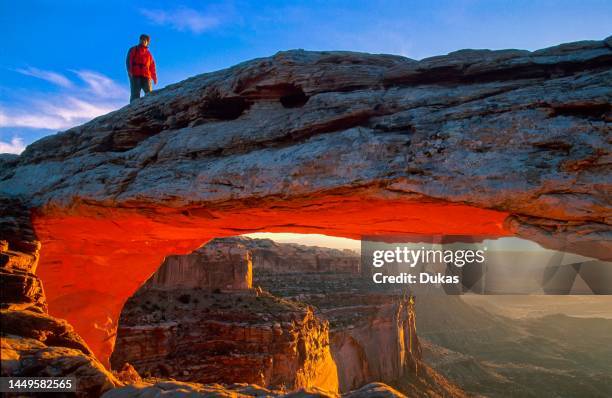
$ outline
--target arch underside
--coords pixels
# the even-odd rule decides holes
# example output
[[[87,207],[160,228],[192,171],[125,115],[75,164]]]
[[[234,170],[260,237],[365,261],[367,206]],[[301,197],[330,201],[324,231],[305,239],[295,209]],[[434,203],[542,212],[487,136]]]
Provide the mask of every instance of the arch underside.
[[[313,233],[357,239],[362,236],[414,234],[425,235],[473,235],[492,238],[513,235],[503,225],[508,213],[437,201],[423,201],[353,196],[329,196],[288,201],[263,202],[253,206],[246,205],[213,209],[193,209],[186,211],[155,210],[155,213],[125,209],[103,209],[85,206],[71,209],[68,215],[57,211],[47,214],[36,214],[33,220],[41,245],[38,273],[43,280],[50,313],[57,317],[67,319],[87,342],[100,360],[107,364],[113,346],[115,326],[123,304],[159,266],[166,255],[189,253],[210,239],[253,232],[280,232]]]

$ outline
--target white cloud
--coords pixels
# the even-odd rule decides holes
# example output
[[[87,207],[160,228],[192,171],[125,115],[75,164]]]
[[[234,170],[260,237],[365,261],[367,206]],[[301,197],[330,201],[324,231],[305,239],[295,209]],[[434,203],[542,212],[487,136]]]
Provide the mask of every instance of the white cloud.
[[[112,111],[121,105],[117,103],[110,103],[93,100],[88,101],[74,97],[61,95],[48,100],[37,100],[33,101],[25,107],[19,107],[0,110],[0,127],[16,127],[35,128],[59,130],[70,128],[88,121],[96,117]]]
[[[220,21],[216,16],[208,15],[190,8],[183,7],[170,11],[156,9],[156,10],[141,9],[140,12],[153,23],[159,25],[167,25],[179,31],[189,31],[198,34],[211,29],[219,25]]]
[[[112,111],[124,105],[127,101],[129,94],[127,89],[110,78],[96,71],[88,70],[70,70],[79,77],[82,83],[70,81],[62,75],[56,74],[65,78],[70,84],[63,84],[61,79],[56,79],[59,87],[54,93],[42,92],[28,90],[26,94],[16,95],[10,103],[0,104],[0,127],[11,127],[57,130],[64,130],[86,122],[96,117]],[[26,74],[34,76],[34,70],[38,77],[42,76],[41,70],[34,68],[28,68]]]
[[[47,102],[41,104],[40,109],[41,110],[48,115],[52,115],[65,122],[65,127],[70,127],[83,122],[87,121],[96,117],[110,112],[116,108],[115,104],[106,103],[97,101],[89,101],[73,97],[65,97],[62,102]]]
[[[32,67],[22,68],[16,69],[16,71],[21,74],[38,78],[52,83],[65,88],[69,88],[73,86],[73,83],[65,76],[59,73],[51,71],[45,70],[40,69]]]
[[[110,78],[98,72],[87,70],[73,70],[86,84],[91,92],[93,94],[102,98],[120,98],[128,95],[127,89],[117,83]]]
[[[0,141],[0,153],[4,153],[19,154],[25,149],[25,145],[22,138],[18,137],[15,137],[9,142]]]

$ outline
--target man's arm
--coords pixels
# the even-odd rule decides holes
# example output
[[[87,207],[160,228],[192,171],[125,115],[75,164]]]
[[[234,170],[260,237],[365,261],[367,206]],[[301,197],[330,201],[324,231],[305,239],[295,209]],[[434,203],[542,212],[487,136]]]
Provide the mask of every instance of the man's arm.
[[[129,76],[131,77],[131,63],[132,49],[134,48],[130,48],[128,51],[126,59],[126,67],[128,75]]]
[[[149,68],[150,75],[152,78],[155,84],[157,84],[156,66],[155,63],[153,56],[151,54],[151,60]]]

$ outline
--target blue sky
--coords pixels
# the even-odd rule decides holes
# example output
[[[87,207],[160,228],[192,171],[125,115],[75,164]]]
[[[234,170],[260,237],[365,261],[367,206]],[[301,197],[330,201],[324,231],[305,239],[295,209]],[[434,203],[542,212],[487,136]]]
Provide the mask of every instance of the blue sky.
[[[159,88],[196,74],[220,69],[251,58],[270,55],[280,50],[299,48],[310,50],[347,50],[398,54],[418,59],[463,48],[520,48],[532,50],[570,41],[604,38],[612,33],[612,0],[555,1],[407,1],[206,1],[86,1],[0,1],[0,152],[20,153],[24,146],[43,136],[67,129],[127,104],[129,95],[124,63],[127,49],[136,42],[140,32],[152,35],[151,49],[158,65]]]

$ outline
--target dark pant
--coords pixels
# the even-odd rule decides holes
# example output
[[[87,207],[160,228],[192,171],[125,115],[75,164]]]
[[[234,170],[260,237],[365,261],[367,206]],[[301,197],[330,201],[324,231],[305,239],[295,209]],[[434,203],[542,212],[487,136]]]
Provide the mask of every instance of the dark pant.
[[[130,82],[131,92],[130,103],[136,99],[140,98],[140,94],[141,90],[144,91],[145,95],[152,91],[152,86],[151,81],[148,77],[136,76],[130,76]]]

